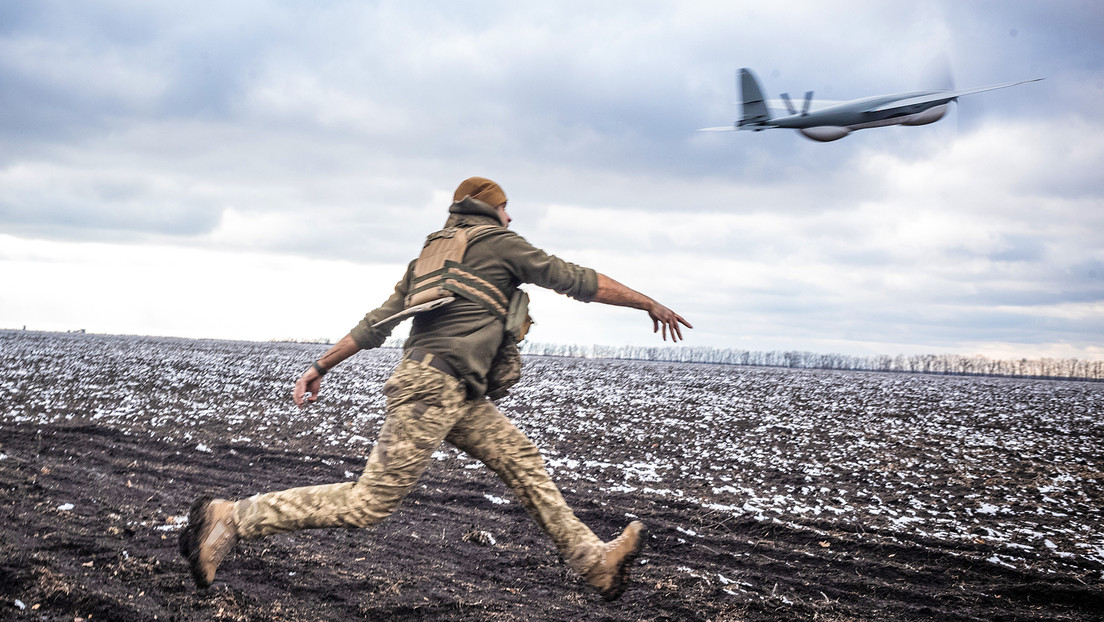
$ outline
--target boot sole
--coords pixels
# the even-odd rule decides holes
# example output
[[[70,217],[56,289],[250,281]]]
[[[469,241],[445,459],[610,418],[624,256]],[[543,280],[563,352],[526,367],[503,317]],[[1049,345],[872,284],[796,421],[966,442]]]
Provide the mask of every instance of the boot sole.
[[[206,580],[200,568],[199,557],[201,546],[201,535],[204,525],[207,507],[214,499],[210,496],[201,496],[193,502],[189,510],[189,523],[181,532],[178,539],[178,548],[181,555],[188,564],[191,575],[197,587],[206,588],[211,585]]]

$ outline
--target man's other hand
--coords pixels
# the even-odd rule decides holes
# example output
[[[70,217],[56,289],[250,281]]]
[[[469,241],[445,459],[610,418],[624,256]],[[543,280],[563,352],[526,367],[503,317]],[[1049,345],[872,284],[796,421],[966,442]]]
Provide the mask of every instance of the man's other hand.
[[[294,403],[301,408],[305,407],[306,402],[313,402],[317,400],[319,395],[322,377],[312,368],[306,371],[296,382],[294,387],[293,396]]]

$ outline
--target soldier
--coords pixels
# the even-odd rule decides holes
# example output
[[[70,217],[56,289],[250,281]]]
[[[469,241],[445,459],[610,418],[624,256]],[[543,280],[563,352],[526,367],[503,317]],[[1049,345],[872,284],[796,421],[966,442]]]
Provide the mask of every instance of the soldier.
[[[198,587],[209,587],[221,561],[240,539],[251,539],[294,530],[330,527],[366,528],[391,515],[420,477],[443,440],[485,463],[512,489],[530,516],[545,530],[568,565],[608,600],[620,596],[628,565],[642,547],[643,524],[633,520],[615,540],[604,542],[576,517],[549,476],[536,446],[500,413],[486,396],[497,353],[519,336],[505,336],[508,309],[522,283],[532,283],[580,300],[647,310],[655,331],[676,341],[682,338],[681,326],[692,326],[672,310],[604,275],[547,254],[508,229],[507,199],[502,189],[490,180],[474,177],[459,184],[444,231],[431,235],[422,256],[412,262],[390,298],[308,368],[295,383],[293,400],[301,407],[318,399],[324,374],[357,351],[380,346],[418,297],[431,291],[453,295],[449,304],[415,315],[403,359],[384,387],[388,412],[364,471],[357,481],[289,489],[233,501],[200,497],[190,507],[189,522],[178,542]],[[462,261],[436,261],[443,269],[426,270],[434,244],[450,242],[460,234]]]

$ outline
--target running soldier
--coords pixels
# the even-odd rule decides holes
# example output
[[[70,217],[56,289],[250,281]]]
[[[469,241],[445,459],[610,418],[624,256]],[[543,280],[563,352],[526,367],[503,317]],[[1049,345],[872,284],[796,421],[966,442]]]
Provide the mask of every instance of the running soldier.
[[[530,516],[549,536],[568,565],[607,600],[620,596],[628,566],[642,547],[643,524],[633,520],[615,540],[604,542],[576,517],[549,476],[536,446],[501,413],[486,395],[504,391],[502,375],[516,377],[520,360],[515,343],[524,332],[527,300],[517,286],[528,282],[580,300],[646,310],[656,331],[678,342],[689,323],[672,310],[604,275],[547,254],[508,229],[507,198],[501,188],[490,180],[473,176],[457,188],[445,229],[430,236],[420,257],[411,263],[391,297],[307,369],[295,383],[292,399],[301,407],[318,399],[324,374],[358,350],[379,347],[397,324],[413,314],[413,327],[404,347],[404,358],[384,386],[387,416],[363,472],[357,481],[305,487],[261,494],[237,501],[200,497],[191,505],[188,526],[182,531],[178,544],[198,587],[209,587],[220,563],[240,539],[252,539],[295,530],[335,527],[362,528],[374,525],[393,513],[430,463],[432,455],[444,440],[484,463],[508,485]]]

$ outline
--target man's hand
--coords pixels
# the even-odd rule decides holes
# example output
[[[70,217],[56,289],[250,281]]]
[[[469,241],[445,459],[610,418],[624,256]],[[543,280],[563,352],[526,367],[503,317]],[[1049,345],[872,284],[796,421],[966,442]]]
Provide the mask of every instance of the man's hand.
[[[317,400],[319,395],[322,377],[312,367],[302,374],[295,384],[293,394],[293,399],[296,405],[302,409],[305,407],[305,402],[313,402]],[[304,396],[309,393],[309,397]]]
[[[319,397],[322,375],[312,366],[305,371],[295,383],[293,394],[293,399],[296,405],[303,409],[306,402],[315,402]],[[356,353],[360,348],[350,334],[342,338],[338,343],[333,346],[316,361],[324,370],[328,371],[344,360]],[[309,397],[304,398],[309,393]]]
[[[681,332],[680,323],[688,328],[693,328],[692,325],[679,315],[661,304],[653,302],[653,305],[647,310],[653,321],[654,328],[654,332],[659,332],[661,325],[663,330],[663,338],[666,342],[668,330],[670,333],[672,342],[676,342],[684,338]]]
[[[603,274],[597,273],[598,290],[593,301],[605,304],[639,309],[647,311],[653,321],[654,332],[660,332],[661,325],[665,342],[669,331],[673,343],[683,339],[679,324],[692,329],[692,325],[676,313],[647,296],[630,288]]]

